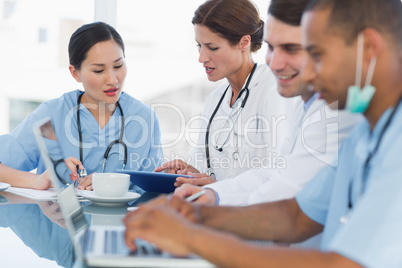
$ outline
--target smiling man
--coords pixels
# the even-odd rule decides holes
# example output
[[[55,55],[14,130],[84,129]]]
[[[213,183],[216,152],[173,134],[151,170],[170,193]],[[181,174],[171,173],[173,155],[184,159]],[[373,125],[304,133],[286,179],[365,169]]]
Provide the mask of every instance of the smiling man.
[[[402,168],[400,154],[402,147],[402,108],[400,104],[402,95],[402,6],[401,0],[313,0],[303,15],[302,26],[303,44],[309,55],[302,77],[332,106],[364,114],[366,119],[359,124],[340,149],[338,167],[326,167],[293,199],[242,207],[195,206],[174,196],[170,198],[163,197],[131,213],[125,218],[127,244],[133,248],[133,238],[143,238],[151,241],[161,248],[177,254],[194,253],[220,266],[231,267],[402,267],[400,251],[402,247],[402,236],[400,229],[402,222]],[[292,242],[301,241],[323,231],[321,251],[286,249],[271,249],[247,243],[238,238]],[[211,228],[226,231],[219,232]]]

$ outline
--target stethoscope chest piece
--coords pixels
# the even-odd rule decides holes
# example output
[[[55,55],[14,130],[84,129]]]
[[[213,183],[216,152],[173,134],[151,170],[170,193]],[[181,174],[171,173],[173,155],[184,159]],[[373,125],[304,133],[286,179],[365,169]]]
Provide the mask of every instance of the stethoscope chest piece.
[[[348,223],[351,215],[351,210],[347,210],[349,211],[339,219],[340,223],[343,225]]]
[[[233,152],[232,156],[234,160],[238,160],[239,158],[239,153],[240,152],[237,151]]]

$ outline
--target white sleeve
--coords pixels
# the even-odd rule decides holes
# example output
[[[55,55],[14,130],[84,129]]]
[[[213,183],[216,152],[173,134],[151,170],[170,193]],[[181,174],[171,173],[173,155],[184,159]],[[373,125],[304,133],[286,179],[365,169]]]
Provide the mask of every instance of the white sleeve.
[[[249,196],[247,203],[249,205],[258,203],[269,202],[292,198],[303,188],[305,184],[317,174],[323,167],[327,166],[327,164],[312,156],[305,153],[295,152],[286,157],[287,168],[281,171],[278,171],[272,174],[270,180],[261,185],[257,186],[253,192]],[[333,157],[335,155],[332,151]]]
[[[236,206],[247,205],[248,200],[251,193],[255,191],[255,189],[266,182],[270,179],[271,169],[253,169],[240,174],[234,178],[230,179],[226,179],[206,186],[203,188],[213,189],[218,195],[219,201],[219,205],[231,205]]]
[[[253,204],[265,202],[269,202],[286,199],[293,198],[305,185],[309,181],[321,170],[327,166],[337,166],[338,151],[340,145],[362,118],[356,115],[351,115],[347,112],[330,110],[326,105],[307,116],[302,125],[294,149],[291,153],[284,157],[286,165],[284,169],[280,170],[271,176],[270,180],[259,187],[251,194],[248,204]]]

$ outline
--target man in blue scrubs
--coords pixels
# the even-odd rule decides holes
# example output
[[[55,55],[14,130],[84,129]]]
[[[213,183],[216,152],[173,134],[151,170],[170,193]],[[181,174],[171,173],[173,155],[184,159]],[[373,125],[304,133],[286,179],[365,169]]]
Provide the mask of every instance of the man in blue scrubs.
[[[339,155],[338,166],[325,168],[293,199],[244,207],[222,207],[190,204],[176,197],[161,198],[129,214],[125,219],[127,244],[134,249],[133,239],[139,237],[149,240],[161,248],[177,254],[194,253],[220,266],[233,267],[402,267],[402,257],[400,253],[402,246],[402,162],[400,155],[402,148],[402,44],[402,4],[400,0],[313,0],[302,18],[303,44],[309,55],[302,77],[335,109],[347,109],[353,112],[364,113],[365,119],[342,145]],[[239,238],[285,242],[295,242],[302,241],[323,231],[321,251],[288,249],[272,249],[247,243]]]

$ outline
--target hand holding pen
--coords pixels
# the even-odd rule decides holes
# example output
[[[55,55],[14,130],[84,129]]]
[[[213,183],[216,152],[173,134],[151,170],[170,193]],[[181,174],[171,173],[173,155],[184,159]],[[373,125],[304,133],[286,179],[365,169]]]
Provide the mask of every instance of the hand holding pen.
[[[70,177],[73,182],[74,187],[77,188],[83,189],[90,190],[92,189],[91,182],[91,177],[87,174],[86,170],[80,160],[77,159],[73,157],[70,157],[64,160],[64,161],[66,165],[71,172],[71,173]],[[80,184],[85,184],[85,188],[83,185]]]
[[[190,202],[191,202],[198,199],[200,197],[206,193],[206,190],[205,189],[192,195],[187,197],[185,200],[185,201]]]
[[[84,169],[84,168],[80,160],[79,160],[74,157],[70,157],[64,160],[64,161],[66,165],[71,172],[71,174],[70,176],[72,181],[75,181],[79,179],[80,177],[78,171],[78,169]]]

